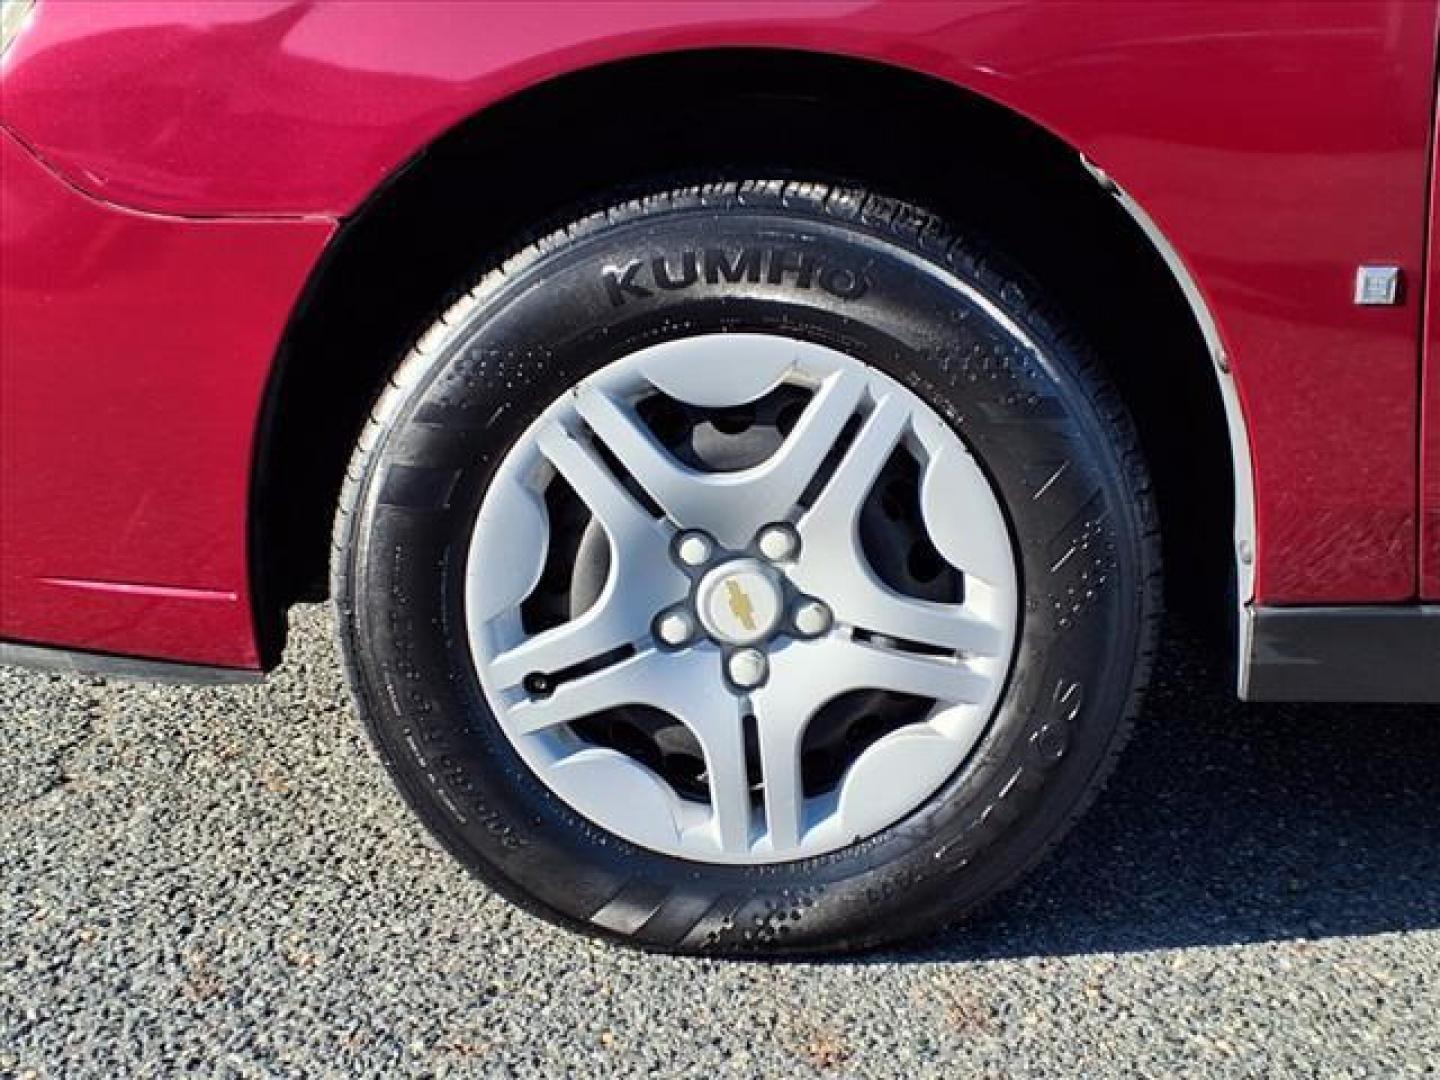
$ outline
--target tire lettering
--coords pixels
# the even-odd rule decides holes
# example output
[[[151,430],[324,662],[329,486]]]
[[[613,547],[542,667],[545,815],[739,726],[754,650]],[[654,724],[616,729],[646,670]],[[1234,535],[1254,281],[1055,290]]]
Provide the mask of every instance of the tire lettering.
[[[697,280],[697,260],[695,251],[687,251],[681,253],[682,272],[679,279],[672,278],[666,256],[658,256],[652,260],[652,276],[657,287],[669,291],[684,289],[695,284]]]
[[[716,284],[722,275],[729,283],[737,283],[743,278],[752,283],[757,283],[761,280],[762,264],[762,253],[757,249],[743,249],[737,255],[733,264],[728,261],[725,252],[719,249],[706,248],[703,255],[705,281],[709,284]]]
[[[718,248],[690,249],[629,261],[622,265],[605,265],[600,276],[611,306],[620,307],[631,301],[653,298],[655,291],[683,291],[702,283],[711,285],[767,282],[773,286],[789,282],[802,291],[817,288],[840,300],[857,300],[867,292],[871,283],[866,273],[849,266],[828,264],[813,252],[787,247],[746,247],[732,253]]]
[[[795,284],[800,289],[811,289],[816,265],[813,255],[803,254],[790,249],[772,249],[767,280],[771,284],[781,284],[786,272],[793,272],[796,276]]]
[[[647,298],[652,295],[651,291],[635,282],[636,277],[644,265],[640,260],[633,260],[622,268],[607,265],[602,272],[602,278],[613,306],[618,307],[625,303],[627,293],[639,299]]]

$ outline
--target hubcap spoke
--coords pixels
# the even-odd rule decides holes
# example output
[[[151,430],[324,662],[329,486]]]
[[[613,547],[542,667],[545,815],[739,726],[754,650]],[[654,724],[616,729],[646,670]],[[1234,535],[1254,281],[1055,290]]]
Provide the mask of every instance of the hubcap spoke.
[[[895,394],[884,398],[871,414],[811,509],[802,517],[798,526],[806,556],[790,575],[802,590],[827,597],[838,620],[875,633],[915,643],[975,655],[996,656],[1004,640],[999,628],[967,612],[963,605],[935,603],[897,594],[877,578],[861,548],[858,529],[861,510],[883,466],[904,434],[910,410]]]
[[[541,431],[538,440],[541,452],[570,485],[602,524],[614,546],[623,550],[638,544],[647,554],[663,541],[663,530],[619,482],[591,450],[557,424],[551,422]]]
[[[575,406],[578,413],[630,474],[673,521],[682,522],[689,528],[705,529],[704,523],[697,520],[695,509],[705,501],[705,475],[677,462],[635,415],[603,390],[592,386],[582,386],[576,393]]]
[[[877,634],[921,645],[977,656],[996,656],[1000,652],[1004,636],[1000,628],[967,612],[963,605],[936,603],[899,595],[875,579],[867,565],[856,559],[840,563],[830,578],[832,606],[839,620]]]
[[[781,852],[794,849],[799,845],[804,829],[804,800],[801,771],[801,741],[805,718],[798,713],[783,714],[756,702],[756,709],[766,825],[772,851]]]
[[[702,748],[712,808],[711,831],[720,850],[735,853],[748,851],[750,840],[750,794],[745,758],[742,716],[738,699],[726,690],[720,677],[718,652],[710,648],[668,656],[651,650],[557,687],[551,695],[513,705],[509,717],[518,734],[531,734],[624,705],[646,705],[665,711],[689,727]]]
[[[492,663],[492,672],[498,685],[507,689],[519,685],[528,674],[549,676],[592,662],[636,641],[645,631],[634,627],[624,606],[608,594],[597,606],[576,620],[551,628],[496,656]]]
[[[879,689],[933,699],[942,705],[980,701],[991,686],[989,679],[952,660],[913,656],[832,637],[815,642],[791,644],[773,653],[769,681],[750,696],[757,721],[767,829],[772,851],[794,849],[802,840],[805,828],[800,759],[805,729],[812,717],[824,704],[852,690]]]
[[[511,707],[510,714],[514,729],[521,734],[530,734],[552,726],[572,722],[618,706],[650,704],[658,693],[662,694],[677,668],[656,652],[652,651],[630,657],[614,665],[563,683],[546,696],[520,702]]]
[[[865,392],[865,381],[855,372],[843,371],[830,375],[807,405],[792,431],[771,461],[758,468],[765,470],[763,477],[756,480],[758,509],[766,520],[783,520],[797,503],[853,415]]]
[[[722,851],[732,853],[744,853],[750,850],[751,826],[750,786],[746,765],[742,716],[738,700],[726,692],[690,696],[690,702],[682,718],[696,735],[705,757],[707,782],[712,806],[711,830]]]
[[[668,538],[663,527],[640,507],[588,448],[553,424],[539,436],[540,451],[590,508],[610,539],[611,557],[608,581],[593,607],[575,619],[542,632],[495,656],[490,667],[497,684],[507,689],[516,685],[529,673],[558,673],[647,638],[652,613],[685,597],[685,580],[671,570],[668,560]]]
[[[801,525],[802,539],[807,528],[813,533],[828,530],[853,530],[861,508],[882,469],[904,433],[909,419],[909,408],[893,392],[881,399],[863,425]]]
[[[802,723],[825,703],[852,690],[877,689],[932,699],[942,704],[971,703],[984,699],[992,680],[958,660],[910,654],[829,636],[816,642],[790,643],[771,654],[769,681],[752,695],[757,717],[769,723],[793,723],[798,715]]]
[[[711,533],[733,548],[744,547],[763,523],[784,519],[789,514],[831,450],[865,393],[865,380],[855,372],[839,371],[825,379],[776,453],[762,464],[733,473],[707,473],[689,468],[674,459],[632,412],[599,387],[582,387],[576,394],[575,409],[627,470],[673,521]]]

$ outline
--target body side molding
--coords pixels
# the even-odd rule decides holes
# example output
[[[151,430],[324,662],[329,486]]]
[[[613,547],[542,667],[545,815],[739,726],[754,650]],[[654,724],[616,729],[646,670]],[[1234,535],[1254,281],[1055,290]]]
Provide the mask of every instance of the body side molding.
[[[1254,608],[1247,611],[1250,649],[1241,657],[1240,696],[1249,701],[1296,701],[1440,703],[1440,605],[1338,607]]]

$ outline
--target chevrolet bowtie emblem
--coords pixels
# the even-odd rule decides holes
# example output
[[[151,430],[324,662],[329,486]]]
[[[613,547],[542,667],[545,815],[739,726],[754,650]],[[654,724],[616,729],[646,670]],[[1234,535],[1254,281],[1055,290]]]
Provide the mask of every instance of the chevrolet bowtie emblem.
[[[750,598],[737,582],[730,580],[725,583],[729,609],[741,623],[747,632],[753,632],[756,628],[754,617],[755,611],[754,606]]]

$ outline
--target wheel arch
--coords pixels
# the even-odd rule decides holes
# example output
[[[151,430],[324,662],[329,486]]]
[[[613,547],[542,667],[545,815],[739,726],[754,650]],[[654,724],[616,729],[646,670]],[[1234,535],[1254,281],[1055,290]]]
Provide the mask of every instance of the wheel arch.
[[[252,473],[250,525],[251,586],[262,658],[267,667],[279,662],[290,603],[324,596],[331,521],[350,449],[390,372],[412,342],[472,277],[525,241],[598,200],[668,182],[759,174],[853,180],[927,206],[1009,256],[1089,337],[1135,417],[1157,483],[1172,602],[1195,612],[1201,627],[1228,638],[1237,627],[1235,598],[1248,599],[1255,516],[1247,432],[1216,321],[1199,286],[1158,226],[1117,184],[1061,139],[1015,111],[952,83],[872,61],[777,49],[728,49],[658,54],[563,74],[484,109],[438,138],[397,170],[345,222],[314,271],[288,325],[264,396]],[[650,102],[643,113],[616,114],[614,101]]]

